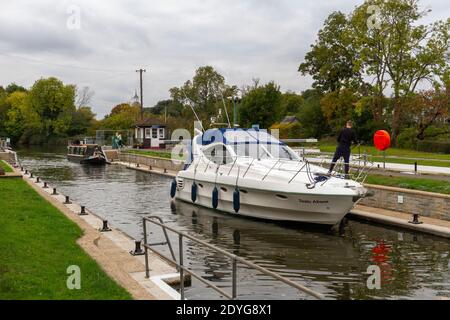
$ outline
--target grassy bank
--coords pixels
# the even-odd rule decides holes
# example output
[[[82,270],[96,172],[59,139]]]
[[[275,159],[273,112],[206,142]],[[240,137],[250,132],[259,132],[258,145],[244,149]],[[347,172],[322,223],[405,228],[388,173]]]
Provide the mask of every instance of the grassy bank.
[[[12,168],[4,161],[2,160],[0,160],[0,167],[4,169],[5,172],[13,172]]]
[[[389,186],[402,188],[418,190],[437,193],[450,194],[450,184],[448,181],[440,180],[435,180],[420,178],[413,178],[401,177],[378,175],[369,175],[366,180],[365,183],[369,184]]]
[[[123,153],[133,154],[140,155],[148,156],[157,157],[168,159],[171,159],[171,153],[166,151],[162,151],[146,150],[130,150],[128,151],[124,151]]]
[[[1,179],[0,185],[0,299],[131,299],[130,294],[108,277],[94,261],[76,244],[76,240],[82,235],[82,230],[74,223],[68,219],[58,210],[45,200],[24,181],[15,179]],[[81,271],[81,290],[68,290],[66,283],[68,276],[66,269],[72,265],[79,266]]]

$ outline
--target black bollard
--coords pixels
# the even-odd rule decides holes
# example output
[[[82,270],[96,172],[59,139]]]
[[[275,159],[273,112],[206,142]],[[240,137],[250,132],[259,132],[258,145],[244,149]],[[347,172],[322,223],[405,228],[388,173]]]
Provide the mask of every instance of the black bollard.
[[[70,200],[69,196],[65,196],[65,200],[64,204],[72,204],[72,202]]]
[[[418,225],[419,224],[423,224],[423,222],[420,222],[419,219],[419,214],[413,214],[413,220],[411,221],[409,221],[409,223]]]
[[[130,254],[134,256],[144,255],[146,253],[142,250],[141,245],[141,241],[135,241],[135,249],[132,251],[130,251]]]
[[[102,232],[107,232],[112,231],[108,226],[108,222],[107,220],[103,220],[103,227],[100,229],[98,230]]]
[[[38,176],[36,179],[36,183],[40,183],[40,178]]]
[[[164,173],[167,173],[167,169],[165,167],[164,169]]]
[[[53,188],[52,196],[53,195],[58,195],[57,190],[56,192],[56,188]]]
[[[136,163],[136,167],[139,168],[140,167],[139,163]]]
[[[88,215],[88,214],[85,209],[85,206],[81,206],[81,210],[79,214],[77,215],[83,216]]]
[[[153,170],[151,164],[149,167],[149,171],[152,171]]]
[[[44,189],[48,188],[47,182],[44,182],[44,186],[43,187]]]
[[[418,164],[416,161],[414,164],[414,170],[417,175],[418,166]]]
[[[23,172],[24,171],[24,167],[22,165],[21,167],[21,171]]]

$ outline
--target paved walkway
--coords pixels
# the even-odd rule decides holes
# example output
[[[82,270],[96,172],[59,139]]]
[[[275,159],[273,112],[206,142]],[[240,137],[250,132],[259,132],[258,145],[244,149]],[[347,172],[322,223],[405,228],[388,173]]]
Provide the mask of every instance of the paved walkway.
[[[448,221],[426,217],[420,217],[419,220],[424,224],[412,224],[408,222],[412,220],[412,214],[403,213],[384,209],[374,208],[360,205],[356,205],[354,209],[350,211],[350,214],[359,218],[384,224],[416,231],[434,235],[447,238],[450,238],[450,221]]]
[[[436,175],[450,175],[450,167],[444,167],[430,166],[418,165],[418,169],[417,173],[421,174]],[[385,163],[385,171],[391,171],[414,175],[415,174],[414,169],[415,169],[413,164],[412,164]],[[383,162],[374,162],[373,170],[383,170]],[[316,158],[311,157],[306,159],[312,163],[322,163],[324,159]],[[329,164],[331,161],[331,159],[327,159]]]
[[[418,165],[418,173],[429,174],[435,174],[442,175],[440,174],[450,175],[450,167],[444,167],[428,166]],[[386,164],[386,169],[389,170],[401,172],[407,172],[413,174],[414,174],[414,165],[409,164],[387,163]],[[383,168],[383,163],[381,162],[376,162],[375,161],[374,166],[376,169],[379,165],[379,168]]]

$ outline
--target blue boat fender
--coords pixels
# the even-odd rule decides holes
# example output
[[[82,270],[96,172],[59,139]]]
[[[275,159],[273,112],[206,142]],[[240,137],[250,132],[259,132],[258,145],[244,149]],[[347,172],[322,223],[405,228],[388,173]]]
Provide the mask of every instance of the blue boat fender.
[[[212,192],[212,207],[215,209],[217,209],[218,205],[218,195],[219,195],[217,187],[214,187],[213,191]]]
[[[177,184],[176,179],[173,179],[171,183],[170,195],[172,199],[173,198],[174,198],[176,194]]]
[[[193,203],[195,203],[197,199],[197,195],[198,187],[196,183],[195,182],[192,184],[191,191],[191,199]]]
[[[238,213],[240,209],[240,192],[238,188],[236,187],[234,192],[233,195],[233,207],[235,212]]]

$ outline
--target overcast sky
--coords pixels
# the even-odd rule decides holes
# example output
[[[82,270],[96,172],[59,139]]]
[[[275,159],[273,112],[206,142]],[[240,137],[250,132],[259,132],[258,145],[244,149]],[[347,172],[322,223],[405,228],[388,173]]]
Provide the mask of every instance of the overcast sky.
[[[297,68],[322,25],[324,20],[332,11],[339,10],[347,13],[362,0],[190,0],[122,0],[98,1],[0,0],[0,85],[5,86],[13,81],[28,88],[40,77],[55,76],[67,83],[90,87],[95,93],[91,103],[98,118],[104,117],[115,104],[130,101],[135,89],[139,89],[138,74],[134,71],[140,67],[147,69],[144,79],[144,106],[152,106],[159,100],[169,98],[168,88],[179,86],[192,77],[196,68],[205,65],[211,65],[225,76],[227,83],[239,85],[251,84],[252,78],[259,78],[263,83],[274,79],[284,90],[301,91],[310,87],[311,80],[298,74]],[[421,7],[433,9],[424,23],[450,17],[450,7],[446,0],[421,0]],[[77,12],[78,8],[81,25],[77,28]]]

